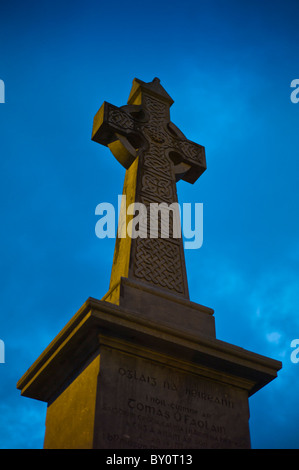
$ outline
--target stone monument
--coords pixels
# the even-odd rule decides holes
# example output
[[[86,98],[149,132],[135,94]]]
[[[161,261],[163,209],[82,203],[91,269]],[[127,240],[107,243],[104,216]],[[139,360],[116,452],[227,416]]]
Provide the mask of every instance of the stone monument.
[[[134,237],[125,232],[134,213],[128,213],[129,206],[141,204],[146,208],[177,203],[176,181],[181,179],[193,184],[206,169],[205,148],[189,140],[170,120],[170,106],[174,103],[156,77],[150,84],[134,78],[127,105],[119,107],[104,102],[94,119],[92,140],[108,147],[126,170],[123,192],[123,206],[121,210],[109,290],[101,301],[90,297],[17,383],[22,395],[47,402],[47,411],[44,449],[167,449],[250,448],[249,415],[248,398],[276,377],[282,363],[216,339],[213,309],[191,302],[189,296],[182,238],[175,231],[176,210],[170,211],[166,226],[161,221],[156,228],[155,237],[149,236],[148,228],[153,222],[148,214],[139,235]]]

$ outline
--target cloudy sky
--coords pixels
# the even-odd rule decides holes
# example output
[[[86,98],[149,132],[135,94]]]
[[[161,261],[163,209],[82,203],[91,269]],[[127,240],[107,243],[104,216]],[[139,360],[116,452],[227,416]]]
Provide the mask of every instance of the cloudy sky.
[[[191,300],[215,309],[217,338],[281,361],[283,366],[278,378],[250,398],[252,448],[299,448],[299,364],[291,362],[291,341],[299,337],[299,228],[298,217],[299,195],[299,105],[291,101],[291,81],[299,78],[298,1],[217,0],[153,1],[141,3],[118,1],[10,1],[1,3],[0,32],[0,78],[5,82],[5,103],[0,104],[1,206],[1,297],[0,338],[5,344],[5,363],[0,363],[0,448],[42,448],[46,405],[20,396],[16,382],[89,297],[101,298],[108,289],[115,240],[97,238],[95,234],[95,207],[102,202],[116,203],[123,184],[124,170],[106,148],[90,141],[93,117],[104,100],[119,106],[126,104],[134,76],[148,82],[157,76],[175,102],[171,109],[171,119],[188,138],[205,146],[208,169],[194,185],[178,182],[179,202],[203,202],[204,225],[203,244],[200,249],[186,251],[187,273]]]

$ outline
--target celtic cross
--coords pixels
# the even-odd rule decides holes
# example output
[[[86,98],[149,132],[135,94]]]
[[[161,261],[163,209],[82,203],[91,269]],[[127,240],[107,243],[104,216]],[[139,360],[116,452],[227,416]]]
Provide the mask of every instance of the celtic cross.
[[[204,147],[189,140],[183,134],[170,120],[170,107],[173,103],[172,99],[161,85],[158,77],[148,84],[135,77],[127,105],[119,107],[104,102],[94,118],[92,140],[108,147],[116,158],[126,169],[123,193],[126,197],[126,207],[133,203],[141,203],[148,207],[151,203],[165,203],[169,205],[178,201],[176,187],[176,182],[181,179],[193,184],[206,169],[205,152]],[[131,278],[189,299],[183,244],[182,237],[174,237],[170,229],[168,239],[160,235],[156,238],[143,237],[131,238],[117,237],[110,283],[110,288],[119,282],[121,277]]]

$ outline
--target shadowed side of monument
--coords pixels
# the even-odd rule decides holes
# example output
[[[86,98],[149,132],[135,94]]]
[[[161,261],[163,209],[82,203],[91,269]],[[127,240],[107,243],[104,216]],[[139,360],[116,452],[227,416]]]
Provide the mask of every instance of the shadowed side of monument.
[[[125,169],[123,193],[125,201],[121,210],[109,289],[101,301],[90,297],[19,381],[17,385],[23,395],[48,402],[44,448],[141,449],[250,448],[249,415],[248,398],[276,377],[281,363],[216,339],[213,309],[191,302],[189,296],[182,237],[175,234],[172,215],[167,221],[168,236],[164,237],[165,225],[160,224],[156,237],[150,238],[147,227],[138,237],[122,235],[132,219],[134,212],[127,214],[129,205],[172,204],[178,203],[176,183],[180,179],[193,184],[206,169],[205,148],[189,140],[170,120],[170,109],[173,101],[161,84],[156,77],[150,84],[134,78],[127,105],[120,107],[104,102],[94,118],[92,140],[106,146]]]

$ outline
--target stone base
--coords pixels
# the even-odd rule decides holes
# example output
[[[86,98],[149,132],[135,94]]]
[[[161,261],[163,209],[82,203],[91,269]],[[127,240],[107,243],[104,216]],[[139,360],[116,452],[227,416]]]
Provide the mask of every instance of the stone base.
[[[123,287],[137,302],[128,309],[121,300],[119,306],[103,301],[89,299],[20,380],[17,385],[22,395],[48,402],[44,447],[50,449],[143,449],[250,448],[248,397],[275,378],[282,363],[218,340],[214,337],[211,310],[183,300],[179,308],[185,309],[184,324],[179,329],[173,299],[157,295],[161,303],[162,321],[158,321],[159,316],[155,308],[147,317],[145,308],[138,304],[139,291],[143,287],[124,282]],[[193,324],[197,315],[206,334],[201,333]],[[155,293],[148,291],[146,295],[155,303]]]

